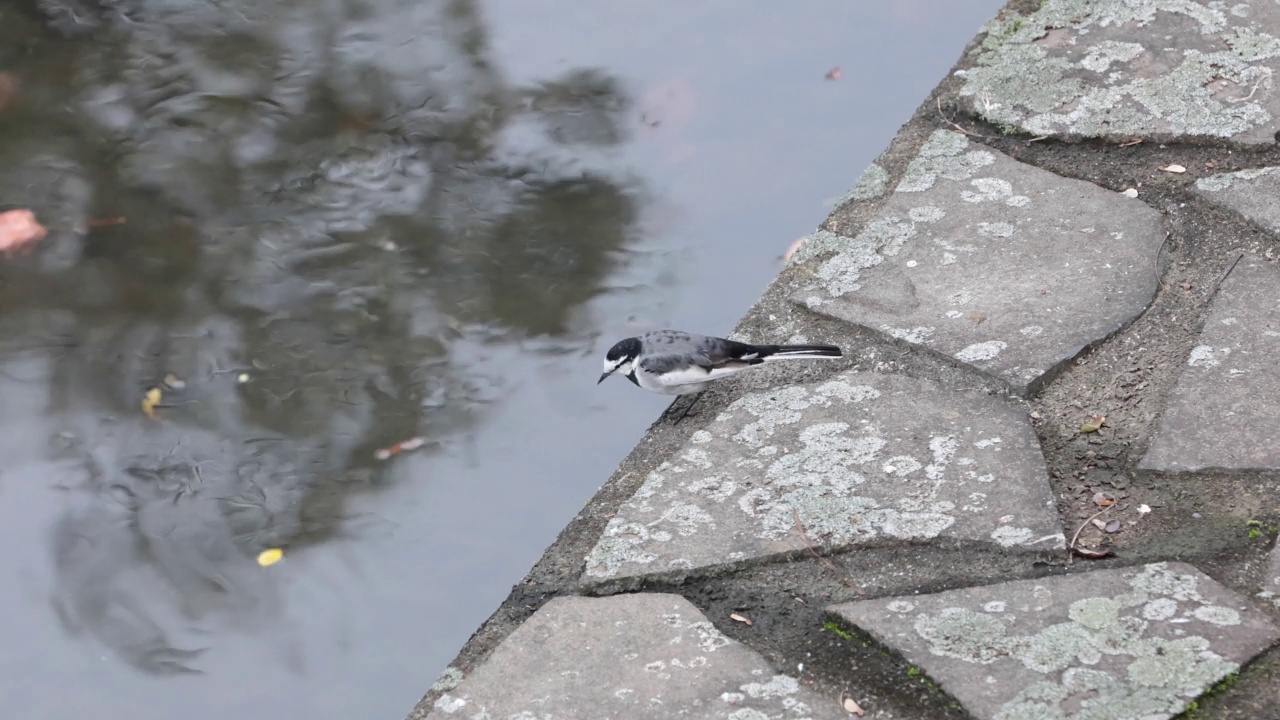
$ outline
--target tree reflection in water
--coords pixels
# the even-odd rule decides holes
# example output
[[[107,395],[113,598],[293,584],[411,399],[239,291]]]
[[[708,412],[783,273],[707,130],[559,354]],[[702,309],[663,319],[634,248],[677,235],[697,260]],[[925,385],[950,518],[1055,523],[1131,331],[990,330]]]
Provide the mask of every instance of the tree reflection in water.
[[[200,649],[178,642],[175,617],[206,630],[229,622],[252,627],[282,612],[271,577],[251,560],[263,548],[317,543],[345,531],[344,498],[380,485],[371,451],[417,433],[437,444],[467,430],[477,407],[493,397],[496,382],[457,365],[451,354],[459,341],[582,334],[575,312],[602,291],[636,236],[636,184],[594,157],[625,139],[628,99],[611,77],[581,70],[530,88],[510,87],[490,61],[478,10],[471,1],[37,0],[39,14],[6,16],[0,48],[21,37],[29,59],[17,61],[37,89],[22,106],[0,116],[0,190],[9,206],[32,208],[52,232],[38,256],[0,266],[0,319],[6,337],[53,358],[48,414],[62,431],[54,444],[76,470],[66,510],[54,528],[55,606],[69,629],[87,633],[145,672],[195,672]],[[158,423],[143,416],[139,400],[169,372],[187,381],[183,389],[166,389]],[[92,218],[127,215],[127,225],[94,229]]]

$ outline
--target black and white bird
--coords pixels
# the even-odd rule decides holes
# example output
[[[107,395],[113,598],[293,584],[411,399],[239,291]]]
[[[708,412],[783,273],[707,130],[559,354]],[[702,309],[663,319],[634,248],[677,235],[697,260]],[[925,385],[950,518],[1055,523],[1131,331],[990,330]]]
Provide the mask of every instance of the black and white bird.
[[[839,347],[828,345],[754,345],[712,336],[706,336],[671,330],[662,330],[624,339],[612,346],[606,354],[598,385],[613,374],[621,374],[638,387],[655,393],[678,396],[701,392],[715,381],[755,366],[781,360],[841,358],[843,354]],[[698,398],[694,398],[677,421],[685,416]]]

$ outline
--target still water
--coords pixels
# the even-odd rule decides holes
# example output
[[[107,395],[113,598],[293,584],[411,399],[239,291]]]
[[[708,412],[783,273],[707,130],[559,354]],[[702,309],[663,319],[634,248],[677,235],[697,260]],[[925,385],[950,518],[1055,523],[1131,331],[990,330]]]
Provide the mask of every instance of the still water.
[[[787,244],[814,228],[956,59],[998,0],[814,0],[786,3],[518,0],[29,0],[0,6],[0,72],[11,90],[0,102],[0,211],[30,207],[50,230],[34,255],[0,260],[0,700],[9,719],[398,718],[408,712],[460,646],[606,478],[668,401],[617,381],[596,387],[600,355],[617,338],[660,326],[725,334],[777,272]],[[422,448],[380,462],[377,449],[422,436]],[[261,568],[254,558],[265,548],[284,548],[283,561]],[[141,403],[156,386],[162,395],[151,419]]]

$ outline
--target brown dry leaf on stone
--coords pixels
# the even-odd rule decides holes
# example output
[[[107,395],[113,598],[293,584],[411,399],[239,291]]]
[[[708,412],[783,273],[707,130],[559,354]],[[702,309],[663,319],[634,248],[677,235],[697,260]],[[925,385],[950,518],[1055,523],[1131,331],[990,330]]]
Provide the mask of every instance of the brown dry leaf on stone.
[[[790,244],[785,253],[783,259],[784,264],[790,262],[791,259],[804,243],[811,237],[807,235],[797,239]]]
[[[842,692],[841,695],[841,704],[844,710],[848,713],[861,717],[866,713],[855,700]]]
[[[743,623],[749,626],[753,625],[752,621],[746,617],[737,613],[732,613],[730,616],[731,619],[738,622]]]
[[[1092,499],[1093,503],[1100,507],[1109,507],[1115,504],[1115,499],[1110,494],[1102,492],[1096,492]]]
[[[1183,166],[1178,164],[1170,164],[1157,168],[1161,171],[1171,173],[1185,173],[1187,169]]]
[[[1092,417],[1084,422],[1080,427],[1080,431],[1083,433],[1090,433],[1098,431],[1102,426],[1105,420],[1105,416],[1100,415]]]
[[[0,213],[0,252],[7,257],[25,250],[30,245],[46,236],[48,232],[46,228],[37,221],[33,212],[29,210],[20,209]]]

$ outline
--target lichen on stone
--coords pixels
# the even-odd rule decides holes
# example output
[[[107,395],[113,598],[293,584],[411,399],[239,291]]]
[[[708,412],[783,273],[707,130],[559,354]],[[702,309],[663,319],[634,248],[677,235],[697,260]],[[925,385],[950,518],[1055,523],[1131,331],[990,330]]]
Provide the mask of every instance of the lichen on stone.
[[[587,558],[587,577],[614,577],[626,566],[649,565],[661,557],[663,570],[698,566],[706,562],[704,540],[731,532],[740,558],[795,537],[799,527],[813,543],[832,548],[881,540],[923,541],[938,537],[971,513],[988,512],[985,494],[980,508],[963,500],[974,493],[952,487],[992,480],[1007,463],[997,434],[960,429],[950,422],[939,423],[934,433],[925,428],[904,436],[895,423],[892,433],[881,427],[873,403],[882,398],[882,390],[856,381],[857,374],[810,385],[790,385],[744,395],[728,405],[701,431],[706,434],[654,468],[631,500],[609,522],[597,546]],[[987,529],[965,529],[966,536],[1006,547],[1034,545],[1046,541],[1025,527],[986,538]],[[951,469],[962,446],[965,450],[965,470]]]
[[[1178,617],[1179,623],[1194,620],[1211,625],[1239,624],[1239,612],[1207,601],[1201,594],[1196,577],[1171,571],[1165,562],[1144,566],[1129,578],[1129,590],[1118,594],[1079,598],[1067,606],[1067,619],[1025,635],[1010,633],[1011,618],[961,607],[945,607],[936,612],[918,614],[913,628],[928,643],[930,653],[984,666],[1008,658],[1037,673],[1061,676],[1030,684],[1002,706],[995,716],[998,720],[1022,720],[1026,718],[1082,718],[1168,716],[1180,711],[1190,699],[1239,667],[1213,651],[1212,642],[1202,635],[1188,634],[1172,639],[1156,629]],[[1077,709],[1068,712],[1063,701],[1077,695]],[[1046,594],[1041,607],[1055,607]]]
[[[1207,192],[1219,192],[1233,186],[1234,182],[1238,180],[1249,181],[1265,176],[1280,173],[1280,167],[1267,167],[1263,168],[1254,168],[1228,173],[1220,174],[1198,179],[1195,184],[1196,189]]]
[[[1122,3],[1097,3],[1086,0],[1048,0],[1028,15],[1006,14],[984,25],[986,35],[969,68],[956,72],[965,82],[960,94],[971,99],[972,111],[992,123],[1038,135],[1066,134],[1079,136],[1117,138],[1162,132],[1221,137],[1247,136],[1249,142],[1269,141],[1264,126],[1271,121],[1271,112],[1262,104],[1276,68],[1264,63],[1280,55],[1280,40],[1246,25],[1239,12],[1228,18],[1218,3],[1201,4],[1187,0],[1132,0]],[[1161,46],[1150,45],[1154,32],[1143,29],[1163,14],[1170,16],[1168,28],[1178,27],[1178,16],[1191,20],[1200,32]],[[1219,51],[1224,41],[1231,51]]]
[[[979,169],[994,163],[995,157],[987,150],[974,150],[966,152],[969,142],[962,134],[948,130],[936,130],[922,146],[916,157],[912,160],[895,190],[897,192],[922,192],[931,188],[938,177],[954,180],[968,179]]]
[[[842,205],[850,201],[856,201],[873,199],[882,196],[887,191],[890,177],[887,171],[873,161],[864,171],[854,186],[838,204]]]
[[[431,688],[431,692],[446,692],[452,690],[460,685],[464,678],[462,672],[458,669],[452,666],[447,666],[441,673]]]
[[[993,359],[1009,345],[1003,341],[994,340],[972,344],[962,349],[955,354],[956,359],[970,363],[980,362]]]

